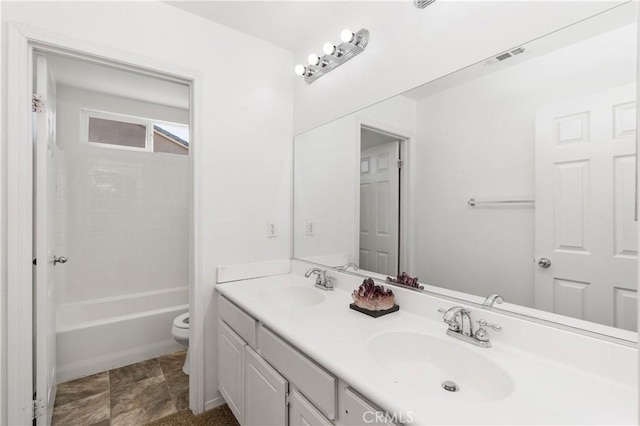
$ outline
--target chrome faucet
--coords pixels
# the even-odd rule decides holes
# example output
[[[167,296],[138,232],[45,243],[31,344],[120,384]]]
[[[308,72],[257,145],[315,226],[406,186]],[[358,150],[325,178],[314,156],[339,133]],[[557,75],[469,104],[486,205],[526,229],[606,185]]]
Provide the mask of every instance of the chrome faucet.
[[[501,295],[497,294],[492,294],[488,296],[487,297],[483,303],[484,306],[492,307],[496,303],[501,304],[504,302],[504,298]]]
[[[449,326],[449,330],[459,333],[465,336],[472,336],[472,329],[470,313],[471,311],[461,307],[455,306],[444,312],[443,320]]]
[[[478,328],[474,333],[470,313],[472,311],[459,306],[455,306],[447,310],[439,309],[438,312],[443,313],[443,320],[449,326],[446,334],[456,338],[483,348],[488,348],[492,346],[489,340],[489,335],[486,328],[490,328],[496,331],[501,331],[503,328],[495,324],[488,323],[484,320],[476,321],[480,324]]]
[[[358,265],[352,262],[350,262],[345,265],[339,266],[335,268],[339,271],[346,272],[351,267],[355,270],[353,271],[358,271],[359,269]]]
[[[334,290],[334,284],[333,286],[334,277],[327,275],[327,271],[319,268],[314,267],[305,272],[305,277],[308,278],[313,274],[316,274],[315,286],[321,289],[326,291],[330,291]]]

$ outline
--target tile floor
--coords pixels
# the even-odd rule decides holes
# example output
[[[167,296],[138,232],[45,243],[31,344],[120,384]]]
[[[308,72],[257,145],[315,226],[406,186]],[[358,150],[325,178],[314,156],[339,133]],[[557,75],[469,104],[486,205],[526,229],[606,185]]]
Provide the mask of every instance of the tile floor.
[[[112,425],[141,426],[176,412],[188,409],[188,376],[182,372],[186,350],[168,355],[64,383],[58,385],[52,423],[53,426],[103,426]]]

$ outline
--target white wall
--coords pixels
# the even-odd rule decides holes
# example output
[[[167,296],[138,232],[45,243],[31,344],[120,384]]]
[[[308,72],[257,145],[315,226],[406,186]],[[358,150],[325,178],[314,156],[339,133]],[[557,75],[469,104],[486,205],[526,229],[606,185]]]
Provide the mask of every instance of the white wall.
[[[188,262],[189,160],[187,156],[144,152],[92,146],[80,142],[81,121],[80,116],[83,108],[129,115],[163,121],[189,124],[189,114],[187,110],[139,101],[58,85],[57,120],[57,143],[64,157],[64,164],[59,164],[59,208],[61,220],[56,241],[58,252],[71,259],[60,271],[64,270],[66,276],[58,281],[59,303],[69,303],[163,289],[188,286]]]
[[[280,48],[187,13],[160,2],[129,2],[112,4],[108,2],[2,2],[3,30],[7,21],[17,21],[75,38],[200,71],[203,76],[203,137],[201,154],[203,159],[203,263],[204,295],[206,302],[205,345],[205,401],[217,397],[216,316],[213,294],[217,265],[256,262],[290,257],[292,130],[292,113],[291,54]],[[266,238],[267,219],[279,220],[279,238]],[[6,37],[3,33],[3,74],[6,74]]]
[[[371,31],[371,38],[366,51],[339,68],[308,85],[300,78],[295,78],[295,133],[298,134],[437,78],[585,18],[621,2],[617,1],[580,1],[572,2],[550,1],[444,1],[440,0],[422,10],[414,8],[411,2],[369,2],[363,10],[359,1],[345,6],[334,20],[320,23],[314,30],[315,37],[309,39],[307,48],[294,52],[294,63],[305,63],[308,54],[319,50],[324,42],[338,39],[340,32],[344,27],[356,30],[364,27]]]
[[[295,257],[335,266],[349,262],[359,263],[359,232],[356,218],[359,213],[360,173],[360,122],[385,130],[402,134],[414,134],[416,130],[416,102],[404,97],[396,97],[297,136],[294,143],[295,154],[294,229],[294,243]],[[309,219],[314,222],[314,236],[306,235],[306,224]]]
[[[593,93],[633,82],[635,77],[635,24],[624,27],[438,93],[418,102],[417,186],[415,218],[420,224],[416,240],[418,259],[416,273],[424,283],[482,296],[498,292],[510,303],[533,307],[534,271],[534,205],[478,207],[471,208],[466,205],[468,198],[487,199],[534,199],[535,113],[541,106]]]
[[[6,233],[7,226],[6,209],[6,195],[7,191],[5,175],[6,171],[6,155],[0,155],[0,424],[7,424],[7,406],[6,353],[7,335],[6,318],[7,282],[6,259],[6,248],[7,244]],[[0,152],[6,152],[6,126],[0,126]],[[4,67],[0,65],[0,99],[4,99],[5,81],[5,74]],[[0,34],[4,35],[3,12],[0,5]],[[5,112],[5,107],[4,102],[0,102],[0,117],[4,117]]]

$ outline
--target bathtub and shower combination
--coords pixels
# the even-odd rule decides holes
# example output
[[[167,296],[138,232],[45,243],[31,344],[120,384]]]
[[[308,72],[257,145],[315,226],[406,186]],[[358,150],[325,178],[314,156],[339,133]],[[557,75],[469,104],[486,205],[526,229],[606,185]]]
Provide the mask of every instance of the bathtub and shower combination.
[[[169,289],[63,304],[59,306],[57,314],[57,374],[59,383],[111,369],[120,367],[184,349],[172,336],[171,326],[175,317],[188,311],[188,286]]]

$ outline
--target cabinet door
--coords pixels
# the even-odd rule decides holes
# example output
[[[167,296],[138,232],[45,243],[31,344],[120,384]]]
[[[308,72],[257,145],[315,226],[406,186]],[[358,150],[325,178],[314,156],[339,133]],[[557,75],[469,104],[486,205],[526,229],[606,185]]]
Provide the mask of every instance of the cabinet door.
[[[344,411],[344,419],[345,425],[354,426],[379,425],[388,425],[392,426],[395,424],[388,417],[384,411],[378,409],[355,392],[351,388],[347,388],[345,394],[346,394]]]
[[[333,424],[301,394],[295,390],[291,392],[289,410],[289,426],[333,426]]]
[[[244,424],[244,402],[245,398],[244,385],[244,359],[246,343],[223,321],[219,321],[218,360],[219,390],[231,410],[240,424]]]
[[[259,426],[286,426],[288,422],[286,399],[288,387],[288,382],[259,355],[247,345],[245,349],[245,405],[244,426],[254,425]]]

